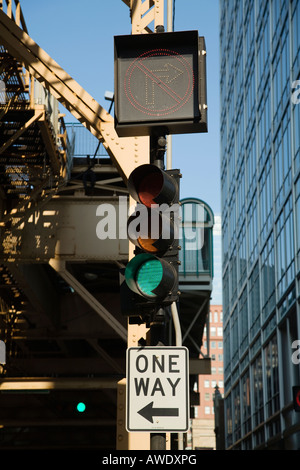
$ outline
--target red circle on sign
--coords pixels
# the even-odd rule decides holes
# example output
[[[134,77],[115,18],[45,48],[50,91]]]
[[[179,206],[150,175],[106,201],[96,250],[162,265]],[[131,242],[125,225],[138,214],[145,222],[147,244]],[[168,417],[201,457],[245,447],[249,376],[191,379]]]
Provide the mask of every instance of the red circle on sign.
[[[164,116],[175,112],[184,106],[188,102],[192,95],[194,87],[194,74],[191,66],[185,58],[175,51],[164,49],[156,49],[145,52],[136,58],[130,65],[125,73],[124,82],[124,90],[128,100],[134,108],[145,114],[152,116]],[[154,94],[153,89],[154,85],[160,89],[165,96],[169,99],[170,104],[164,107],[158,108],[154,107],[154,103],[147,103],[148,95]],[[164,69],[156,70],[151,70],[151,61],[147,59],[159,58],[161,57],[176,59],[176,65],[168,64],[164,65]],[[134,82],[145,79],[146,86],[145,99],[145,105],[138,100],[135,92],[133,90]],[[176,80],[183,73],[186,83],[184,89],[178,92],[177,88],[173,86],[172,82]],[[169,79],[169,73],[175,74],[173,78]],[[152,91],[147,91],[147,87],[152,89]],[[165,74],[163,77],[164,81],[161,74]]]

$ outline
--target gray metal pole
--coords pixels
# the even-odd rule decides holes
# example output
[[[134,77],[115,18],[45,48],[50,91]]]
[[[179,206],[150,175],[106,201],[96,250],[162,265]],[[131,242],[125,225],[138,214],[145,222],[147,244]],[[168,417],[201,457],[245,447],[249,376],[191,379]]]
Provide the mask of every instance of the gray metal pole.
[[[167,32],[172,32],[173,30],[173,0],[167,0]],[[166,169],[172,169],[172,136],[168,134],[167,139],[166,162]]]

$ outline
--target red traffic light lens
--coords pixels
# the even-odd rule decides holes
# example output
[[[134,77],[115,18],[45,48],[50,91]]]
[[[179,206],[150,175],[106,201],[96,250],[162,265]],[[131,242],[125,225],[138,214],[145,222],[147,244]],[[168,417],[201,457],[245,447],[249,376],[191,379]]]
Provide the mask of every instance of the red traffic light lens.
[[[155,199],[160,193],[163,185],[163,178],[162,173],[158,172],[154,172],[144,176],[139,185],[138,191],[140,202],[150,208],[152,204],[156,204]]]
[[[170,175],[156,166],[151,164],[144,164],[134,169],[128,179],[128,189],[131,196],[137,201],[149,208],[153,205],[170,204],[175,200],[177,196],[178,186],[176,180]]]

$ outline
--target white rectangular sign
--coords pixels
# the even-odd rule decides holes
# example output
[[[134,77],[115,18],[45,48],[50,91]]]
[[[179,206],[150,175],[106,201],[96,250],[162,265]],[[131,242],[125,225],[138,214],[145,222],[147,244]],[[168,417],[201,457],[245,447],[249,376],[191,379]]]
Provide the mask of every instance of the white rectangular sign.
[[[126,402],[127,406],[126,415],[126,429],[130,432],[140,431],[151,432],[161,431],[170,432],[186,432],[189,427],[189,395],[188,350],[184,347],[151,347],[128,348],[126,360],[127,372]]]

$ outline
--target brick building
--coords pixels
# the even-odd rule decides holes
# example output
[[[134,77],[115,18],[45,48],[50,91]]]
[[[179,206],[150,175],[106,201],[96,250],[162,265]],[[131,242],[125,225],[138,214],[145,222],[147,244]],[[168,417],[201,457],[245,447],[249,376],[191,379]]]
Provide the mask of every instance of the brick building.
[[[216,384],[223,397],[224,389],[223,362],[223,310],[222,305],[210,305],[209,332],[207,336],[207,327],[205,328],[203,338],[203,344],[201,351],[205,357],[207,355],[212,358],[211,365],[211,375],[199,375],[198,390],[200,394],[200,406],[195,407],[193,423],[192,427],[193,431],[192,440],[193,438],[193,449],[215,449],[215,434],[214,429],[215,425],[214,416],[214,400],[213,402]]]

